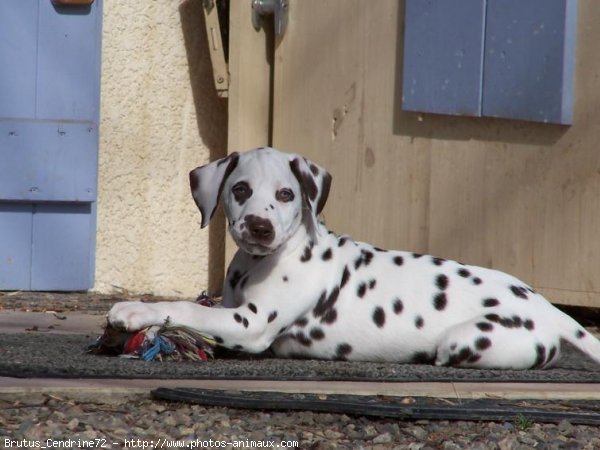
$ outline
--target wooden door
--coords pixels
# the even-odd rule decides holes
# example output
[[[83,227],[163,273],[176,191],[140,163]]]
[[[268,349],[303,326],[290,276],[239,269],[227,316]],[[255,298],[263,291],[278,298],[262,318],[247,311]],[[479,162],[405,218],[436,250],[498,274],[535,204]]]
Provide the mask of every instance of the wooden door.
[[[401,94],[398,87],[400,67],[398,61],[402,32],[399,2],[394,0],[377,1],[377,8],[372,2],[361,0],[340,0],[323,2],[311,0],[291,3],[288,28],[276,47],[275,58],[273,125],[273,143],[275,147],[304,154],[329,169],[333,176],[333,186],[324,217],[331,228],[377,245],[404,248],[420,252],[428,251],[428,215],[430,156],[429,146],[411,146],[411,137],[398,132]]]
[[[577,52],[575,108],[572,127],[511,120],[430,114],[402,111],[403,83],[405,1],[391,0],[290,0],[288,27],[274,45],[271,145],[283,150],[301,153],[328,168],[333,176],[332,191],[323,216],[331,229],[380,246],[432,254],[507,271],[529,282],[556,303],[600,306],[600,199],[600,176],[599,127],[589,126],[596,120],[600,98],[600,60],[594,56],[595,43],[600,39],[600,30],[592,24],[600,18],[600,3],[580,1],[577,29]],[[233,121],[243,122],[243,117],[233,117]]]
[[[552,8],[565,8],[565,23],[577,31],[563,43],[576,49],[576,66],[564,70],[556,86],[567,86],[566,78],[574,75],[573,113],[570,117],[570,105],[562,103],[558,121],[572,126],[478,117],[466,117],[403,111],[404,44],[406,4],[424,5],[416,0],[290,0],[287,29],[270,47],[263,31],[247,27],[231,38],[230,49],[244,49],[245,65],[230,61],[230,71],[239,94],[230,94],[230,151],[257,146],[256,138],[241,138],[240,130],[250,126],[254,135],[279,149],[300,153],[329,169],[333,176],[333,187],[323,216],[331,229],[380,246],[431,254],[506,271],[530,283],[555,303],[600,306],[600,151],[600,127],[596,126],[600,101],[600,59],[596,57],[599,38],[600,2],[580,0],[574,9],[575,0],[552,0]],[[256,89],[256,82],[243,79],[247,68],[261,67],[261,89]],[[251,21],[251,8],[241,5],[237,18],[248,25]],[[265,60],[270,66],[270,108],[266,106],[267,86]],[[242,102],[240,94],[259,96],[260,102]],[[256,114],[271,118],[270,127],[256,121]],[[518,54],[524,75],[528,75],[527,58]],[[453,25],[442,13],[438,29]],[[550,93],[562,102],[569,98],[568,92]],[[489,71],[503,63],[496,59],[485,63]],[[483,115],[496,115],[485,105],[476,109]],[[485,80],[502,80],[503,75],[497,71]],[[514,59],[508,58],[503,70],[510,70]],[[509,2],[519,11],[520,2]],[[543,32],[540,24],[532,33]],[[246,44],[261,41],[251,49]],[[447,5],[440,1],[426,4]],[[546,61],[535,54],[535,61]]]

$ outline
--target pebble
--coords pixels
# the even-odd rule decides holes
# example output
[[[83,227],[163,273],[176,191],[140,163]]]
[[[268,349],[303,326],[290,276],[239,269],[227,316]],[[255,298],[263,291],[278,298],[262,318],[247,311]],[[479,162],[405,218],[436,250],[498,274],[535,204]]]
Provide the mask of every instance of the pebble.
[[[372,440],[373,444],[391,443],[393,439],[391,434],[387,431],[386,433],[379,435]]]
[[[70,431],[74,431],[79,425],[79,419],[75,418],[73,418],[67,423],[66,428]]]
[[[344,433],[329,429],[324,431],[324,435],[327,439],[332,440],[337,440],[343,437],[344,435]]]
[[[426,440],[429,433],[423,428],[419,426],[415,426],[410,430],[410,434],[416,439],[420,441],[422,441]]]
[[[274,441],[276,445],[284,441],[298,441],[298,449],[359,449],[458,450],[468,448],[474,450],[520,450],[545,449],[590,450],[600,448],[600,428],[572,424],[566,421],[555,424],[532,423],[528,428],[522,429],[509,422],[493,422],[407,421],[304,411],[294,412],[270,412],[208,407],[142,399],[114,404],[105,404],[39,399],[38,404],[26,401],[3,400],[0,396],[0,426],[3,439],[80,439],[84,440],[105,439],[123,446],[125,439],[139,439],[149,441],[153,439],[188,440],[202,439],[252,441]]]

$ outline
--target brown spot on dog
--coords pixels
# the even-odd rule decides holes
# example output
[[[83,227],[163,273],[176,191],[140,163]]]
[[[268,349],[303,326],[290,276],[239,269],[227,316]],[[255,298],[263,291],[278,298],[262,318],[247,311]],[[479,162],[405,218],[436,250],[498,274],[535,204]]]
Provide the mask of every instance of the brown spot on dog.
[[[337,301],[340,291],[338,287],[335,287],[328,296],[325,291],[323,291],[316,305],[313,310],[313,314],[315,318],[322,316],[327,313],[327,311],[331,310]]]
[[[372,317],[374,322],[378,328],[382,328],[385,324],[385,311],[380,307],[376,307],[374,310]]]
[[[534,369],[543,367],[546,361],[546,350],[545,346],[541,344],[537,344],[536,347],[536,359],[532,367]]]
[[[398,298],[395,298],[393,302],[393,310],[395,314],[401,314],[404,308],[403,302]]]
[[[484,332],[488,332],[492,331],[494,327],[493,324],[492,324],[488,322],[478,322],[476,325],[479,330]]]
[[[445,293],[443,292],[438,292],[434,297],[433,301],[434,307],[437,311],[441,311],[445,309],[447,305],[447,298]]]
[[[470,273],[467,269],[463,268],[462,268],[457,271],[458,275],[459,275],[464,278],[468,278],[471,274]]]
[[[422,329],[424,326],[424,320],[421,316],[417,316],[415,319],[415,327],[418,329]]]
[[[297,319],[293,324],[299,327],[305,327],[308,323],[309,322],[308,318],[304,317]]]
[[[517,297],[527,300],[528,298],[527,293],[527,289],[524,287],[511,285],[510,288],[511,292]]]
[[[457,366],[467,361],[470,362],[474,362],[478,360],[479,356],[473,352],[471,348],[467,347],[463,347],[458,353],[451,355],[447,365],[453,366]]]
[[[312,328],[309,334],[312,339],[317,340],[322,340],[325,336],[325,335],[322,329],[317,327],[313,328]]]
[[[367,287],[366,283],[363,282],[358,286],[357,291],[357,295],[359,298],[363,298],[366,292],[367,288]]]
[[[306,336],[302,331],[298,331],[295,336],[295,337],[300,344],[307,347],[311,346],[312,342],[311,339]]]
[[[441,274],[436,277],[435,283],[437,287],[441,290],[446,290],[449,284],[449,280],[447,276],[443,274]]]
[[[475,348],[479,350],[485,350],[492,346],[492,343],[490,339],[486,337],[480,337],[476,340],[475,344]]]
[[[321,257],[323,261],[327,261],[331,259],[333,254],[332,255],[332,250],[333,249],[329,248],[323,252],[321,256]]]
[[[347,356],[352,352],[352,346],[346,343],[342,343],[337,346],[336,351],[336,359],[341,360],[346,360]]]
[[[303,193],[305,194],[307,198],[314,201],[316,199],[318,192],[318,188],[315,182],[313,177],[308,173],[304,172],[300,169],[300,159],[295,159],[290,162],[290,167],[297,180],[298,180],[302,188]]]
[[[342,288],[345,286],[348,281],[350,277],[350,272],[347,266],[345,266],[344,269],[340,283],[340,288]]]
[[[482,303],[484,307],[488,308],[498,306],[500,303],[498,299],[492,298],[487,298],[489,299],[484,299]]]
[[[337,311],[335,308],[331,308],[333,309],[330,309],[325,313],[321,319],[321,323],[325,323],[330,324],[334,323],[337,319]]]
[[[300,259],[301,262],[306,262],[310,260],[312,256],[312,252],[313,244],[312,240],[305,248],[303,253]]]

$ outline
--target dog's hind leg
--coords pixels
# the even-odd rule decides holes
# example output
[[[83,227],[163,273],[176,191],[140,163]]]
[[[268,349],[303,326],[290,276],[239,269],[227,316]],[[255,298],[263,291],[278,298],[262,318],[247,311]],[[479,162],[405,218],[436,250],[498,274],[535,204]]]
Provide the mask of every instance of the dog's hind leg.
[[[537,329],[531,320],[524,320],[518,316],[502,317],[496,314],[490,314],[483,317],[454,326],[444,333],[438,342],[437,350],[436,365],[462,367],[492,369],[522,369],[545,368],[550,366],[559,358],[560,342],[557,334]]]

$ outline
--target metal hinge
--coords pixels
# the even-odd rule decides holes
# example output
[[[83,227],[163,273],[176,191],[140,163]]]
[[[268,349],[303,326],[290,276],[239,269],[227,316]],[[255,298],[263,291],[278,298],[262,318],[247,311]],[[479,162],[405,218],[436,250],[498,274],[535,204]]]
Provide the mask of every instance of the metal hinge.
[[[218,96],[223,97],[228,97],[229,79],[229,75],[228,66],[226,61],[217,7],[215,0],[203,0],[203,7],[205,18],[206,29],[208,38],[210,56],[213,70],[213,77]]]
[[[252,20],[254,28],[258,30],[263,26],[263,20],[265,15],[274,15],[274,26],[276,35],[281,36],[284,32],[287,25],[288,19],[289,0],[252,0]]]

